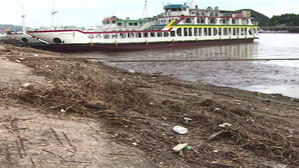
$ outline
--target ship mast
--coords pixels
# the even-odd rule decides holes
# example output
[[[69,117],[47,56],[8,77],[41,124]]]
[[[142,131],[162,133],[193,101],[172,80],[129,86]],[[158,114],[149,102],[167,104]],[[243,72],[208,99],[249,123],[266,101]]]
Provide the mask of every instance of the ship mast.
[[[147,6],[148,0],[145,0],[144,10],[143,11],[143,15],[144,17],[148,17],[148,10]]]
[[[51,24],[53,29],[56,29],[57,24],[56,26],[55,23],[55,14],[56,14],[59,12],[55,10],[55,0],[52,0],[53,4],[53,9],[51,13],[51,18],[52,16],[51,21],[52,19],[51,23],[52,22]]]
[[[21,6],[22,16],[21,14],[22,19],[23,33],[24,34],[26,34],[27,30],[26,32],[25,19],[26,15],[24,13],[24,6],[23,5]]]

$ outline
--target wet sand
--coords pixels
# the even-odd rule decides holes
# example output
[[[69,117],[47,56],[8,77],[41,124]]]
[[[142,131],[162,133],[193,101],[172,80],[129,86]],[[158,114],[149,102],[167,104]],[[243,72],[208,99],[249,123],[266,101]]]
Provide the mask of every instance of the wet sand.
[[[3,116],[1,132],[7,137],[1,140],[1,152],[0,165],[6,165],[16,167],[28,166],[39,167],[51,163],[55,167],[79,166],[100,167],[156,167],[163,168],[173,167],[177,168],[206,167],[298,167],[299,151],[298,120],[299,100],[277,95],[270,95],[254,92],[249,92],[236,89],[214,86],[199,82],[182,81],[169,76],[151,75],[130,72],[100,64],[92,60],[83,60],[65,59],[71,56],[25,48],[6,46],[0,53],[10,60],[8,63],[24,69],[24,74],[15,79],[13,75],[5,79],[6,83],[12,83],[0,89],[1,116]],[[176,124],[188,128],[188,134],[180,135],[171,130]],[[177,153],[172,151],[173,147],[180,143],[188,143],[190,147]],[[64,59],[43,59],[49,56],[63,57]],[[220,127],[225,123],[231,124],[231,127]],[[24,78],[28,75],[29,81]],[[23,85],[28,82],[32,85]],[[30,56],[39,54],[33,58]]]
[[[92,167],[96,168],[101,167],[121,168],[125,167],[132,168],[137,168],[141,167],[150,168],[155,166],[146,159],[146,155],[142,151],[128,146],[120,145],[115,142],[110,140],[111,135],[106,132],[106,127],[103,123],[91,118],[78,117],[74,116],[65,116],[60,108],[56,110],[59,114],[54,115],[42,109],[35,107],[34,104],[28,105],[18,102],[16,97],[9,94],[8,90],[14,90],[20,93],[27,93],[29,88],[42,89],[54,87],[53,83],[46,77],[34,74],[33,69],[22,64],[23,58],[27,56],[32,56],[36,54],[48,54],[50,53],[36,50],[18,48],[9,46],[4,47],[0,44],[0,90],[1,94],[0,99],[0,130],[1,134],[0,141],[0,167],[7,168],[12,167],[16,168],[33,167],[42,167],[46,168],[51,167]],[[12,48],[11,56],[3,56],[3,49],[8,51]],[[11,59],[16,54],[20,57]]]

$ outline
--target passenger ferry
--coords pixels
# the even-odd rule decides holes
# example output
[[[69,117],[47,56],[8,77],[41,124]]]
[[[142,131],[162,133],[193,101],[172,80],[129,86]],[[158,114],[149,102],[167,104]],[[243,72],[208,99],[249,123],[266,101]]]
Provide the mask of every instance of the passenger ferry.
[[[191,7],[186,4],[169,4],[164,7],[164,13],[150,18],[144,18],[136,20],[125,19],[121,19],[115,16],[110,17],[103,19],[103,26],[97,30],[80,30],[76,29],[68,30],[65,29],[61,30],[28,31],[28,34],[49,43],[48,49],[59,51],[116,51],[139,50],[159,48],[196,47],[195,46],[253,42],[258,36],[258,26],[253,23],[253,19],[250,15],[250,12],[245,10],[240,12],[220,10],[218,7],[213,8],[209,7],[206,9],[199,9],[198,6]]]

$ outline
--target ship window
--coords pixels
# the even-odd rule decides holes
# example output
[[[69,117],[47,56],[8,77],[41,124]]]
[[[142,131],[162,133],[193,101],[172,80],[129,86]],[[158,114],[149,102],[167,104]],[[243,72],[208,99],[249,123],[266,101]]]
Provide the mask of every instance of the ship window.
[[[210,22],[210,23],[214,24],[216,22],[215,19],[211,19]]]
[[[90,39],[93,39],[95,37],[93,36],[95,35],[92,34],[88,35],[89,40]]]
[[[236,20],[234,19],[232,19],[232,24],[236,24]]]
[[[192,29],[193,28],[189,28],[188,32],[189,30],[189,36],[193,36]]]
[[[164,32],[164,37],[168,37],[169,35],[169,33],[168,32]]]
[[[226,28],[223,29],[223,33],[226,37],[228,34],[228,29]]]
[[[143,36],[147,38],[148,37],[148,33],[144,33]]]
[[[182,36],[182,28],[178,28],[180,29],[177,29],[177,34],[178,36]]]
[[[202,28],[200,28],[198,29],[199,35],[200,36],[202,36]]]
[[[122,23],[117,23],[117,26],[122,26]]]
[[[177,11],[177,8],[172,8],[171,11]]]
[[[178,8],[178,11],[182,11],[182,8]]]
[[[191,23],[191,19],[189,18],[188,17],[185,21],[185,23]]]
[[[194,36],[198,36],[198,28],[194,28],[193,30],[194,32]]]
[[[157,37],[162,37],[162,32],[158,32],[157,35]]]
[[[142,34],[141,33],[137,33],[137,37],[140,38],[142,37]]]
[[[126,38],[126,33],[120,33],[120,37],[122,38]]]
[[[117,37],[118,39],[118,34],[112,34],[112,38],[116,39]]]
[[[233,35],[236,35],[236,28],[233,28]]]
[[[170,33],[171,37],[175,37],[175,31],[171,31]]]
[[[212,29],[210,28],[208,28],[208,36],[211,36],[212,34]]]
[[[129,23],[129,26],[133,26],[133,23]]]
[[[206,28],[204,28],[204,36],[207,36],[208,34],[208,29]]]
[[[107,35],[104,35],[104,39],[110,39],[110,35],[109,34],[105,34]]]
[[[219,28],[218,31],[219,36],[223,35],[222,34],[222,32],[223,28]]]
[[[244,28],[239,29],[242,31],[240,32],[242,36],[243,34],[244,36]]]
[[[244,32],[246,36],[248,31],[247,28],[244,28]]]
[[[136,34],[132,33],[128,33],[128,38],[134,38],[134,35]]]
[[[184,36],[188,36],[188,28],[184,28]]]
[[[150,35],[152,37],[156,37],[156,33],[155,32],[151,32]]]
[[[115,24],[117,22],[113,20],[112,23]]]
[[[101,34],[98,34],[94,37],[100,39],[101,38]]]
[[[213,36],[216,36],[218,33],[218,29],[217,28],[213,28]]]
[[[134,26],[138,26],[138,23],[134,23]]]
[[[188,9],[184,8],[183,7],[183,11],[186,11]]]

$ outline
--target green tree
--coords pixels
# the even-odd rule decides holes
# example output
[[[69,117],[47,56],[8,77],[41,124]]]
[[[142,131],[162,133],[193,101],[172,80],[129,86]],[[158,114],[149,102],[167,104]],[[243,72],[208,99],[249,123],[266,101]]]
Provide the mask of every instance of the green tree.
[[[299,14],[285,14],[281,15],[276,15],[272,17],[269,21],[268,25],[271,26],[299,26]]]

